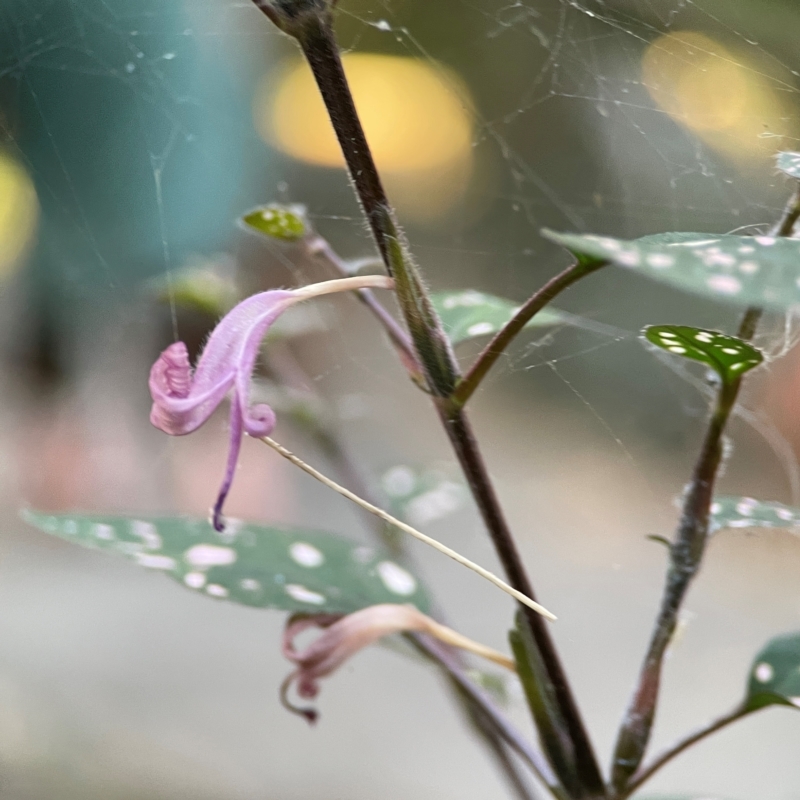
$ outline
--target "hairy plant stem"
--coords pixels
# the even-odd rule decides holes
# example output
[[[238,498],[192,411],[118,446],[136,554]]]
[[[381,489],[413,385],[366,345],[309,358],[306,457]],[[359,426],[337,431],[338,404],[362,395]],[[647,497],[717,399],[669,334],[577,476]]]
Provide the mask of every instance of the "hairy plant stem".
[[[618,797],[626,797],[644,756],[652,730],[658,698],[664,656],[676,628],[681,605],[693,579],[700,567],[708,535],[708,522],[714,487],[722,459],[724,430],[736,402],[741,385],[741,378],[720,387],[701,451],[684,500],[682,515],[675,541],[670,547],[670,563],[660,609],[634,694],[620,728],[612,763],[611,785]],[[790,236],[800,216],[800,184],[786,205],[781,219],[772,227],[771,235]],[[750,306],[744,313],[737,332],[738,338],[748,341],[754,337],[763,313],[762,307]]]
[[[607,262],[586,265],[579,262],[572,265],[551,279],[528,299],[505,326],[496,334],[477,357],[461,380],[459,380],[451,398],[453,405],[464,406],[497,360],[515,337],[533,317],[563,291],[583,277],[605,266]]]
[[[395,280],[398,301],[440,416],[513,588],[524,595],[532,589],[498,502],[475,439],[463,410],[449,403],[460,374],[455,357],[397,225],[364,134],[343,69],[332,27],[331,6],[323,0],[255,0],[257,6],[285,32],[297,40],[312,70],[344,155],[355,189],[388,272]],[[520,603],[525,622],[539,650],[575,752],[582,797],[600,798],[605,796],[604,784],[592,746],[549,633],[536,613]]]
[[[707,725],[686,736],[657,756],[648,764],[635,773],[626,786],[624,792],[619,799],[623,800],[631,795],[659,770],[674,758],[693,745],[710,735],[743,718],[756,710],[740,704],[730,712],[716,719]]]
[[[623,793],[629,779],[639,767],[651,734],[657,702],[664,657],[677,625],[681,606],[690,585],[700,566],[707,540],[709,511],[717,475],[723,454],[723,434],[740,389],[741,378],[728,383],[723,383],[718,392],[708,429],[684,501],[681,519],[676,537],[670,548],[670,562],[661,606],[636,689],[619,734],[612,762],[612,786],[619,795]]]

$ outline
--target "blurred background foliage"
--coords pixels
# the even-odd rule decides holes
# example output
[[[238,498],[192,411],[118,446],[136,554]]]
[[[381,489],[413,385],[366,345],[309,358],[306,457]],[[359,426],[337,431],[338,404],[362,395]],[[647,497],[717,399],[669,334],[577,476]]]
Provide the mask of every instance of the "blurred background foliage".
[[[192,267],[241,292],[321,278],[320,268],[294,249],[267,245],[234,225],[244,210],[266,201],[303,202],[315,226],[349,259],[374,254],[311,80],[293,47],[247,2],[214,0],[0,0],[0,345],[3,355],[0,421],[3,539],[0,590],[0,780],[7,798],[327,797],[480,796],[505,791],[458,726],[432,678],[383,654],[370,655],[331,692],[331,722],[311,739],[272,702],[283,667],[276,652],[278,619],[214,606],[90,554],[70,552],[23,528],[16,518],[21,503],[51,509],[206,511],[224,458],[225,434],[222,418],[191,441],[167,442],[147,425],[146,373],[157,352],[177,336],[196,350],[214,321],[213,315],[155,299]],[[794,0],[341,0],[337,24],[354,93],[387,184],[429,282],[436,290],[475,287],[520,302],[568,259],[537,235],[541,226],[631,237],[666,230],[756,230],[776,219],[790,188],[771,161],[779,149],[798,149],[800,102],[796,38],[800,13]],[[563,298],[563,308],[616,327],[618,335],[568,329],[523,338],[477,399],[475,411],[503,494],[538,577],[563,619],[558,635],[605,749],[640,655],[663,564],[643,534],[669,532],[706,406],[701,394],[640,347],[636,333],[647,322],[731,328],[738,312],[611,270],[585,281]],[[724,543],[700,593],[663,724],[674,733],[695,725],[698,706],[714,714],[742,679],[751,654],[768,634],[800,622],[797,539],[750,539]],[[369,480],[405,461],[425,465],[450,458],[421,399],[408,387],[367,318],[336,300],[286,345],[307,373],[298,388],[317,390]],[[761,344],[789,355],[753,380],[746,407],[766,409],[736,426],[738,453],[726,476],[726,491],[792,502],[794,448],[799,446],[794,325],[773,319]],[[775,800],[797,796],[798,767],[770,771],[760,763],[797,750],[797,722],[759,722],[665,772],[664,790],[704,789]],[[249,447],[231,503],[237,514],[355,530],[357,517]],[[489,592],[461,601],[468,580],[436,563],[427,569],[467,633],[501,647],[508,609]],[[442,535],[487,563],[492,555],[470,510],[437,524]],[[739,665],[708,694],[720,658]],[[431,736],[412,743],[420,718]]]

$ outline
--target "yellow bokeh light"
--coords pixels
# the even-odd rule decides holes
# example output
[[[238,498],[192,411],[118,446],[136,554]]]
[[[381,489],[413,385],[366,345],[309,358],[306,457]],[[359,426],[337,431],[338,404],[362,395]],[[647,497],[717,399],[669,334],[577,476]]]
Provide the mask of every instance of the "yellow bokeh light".
[[[790,110],[782,96],[775,89],[783,84],[780,76],[769,77],[758,64],[750,62],[704,34],[691,31],[681,31],[661,36],[649,45],[643,56],[642,67],[643,82],[654,101],[675,120],[694,132],[703,140],[721,152],[738,159],[757,158],[774,153],[777,148],[769,139],[778,136],[791,136]]]
[[[0,151],[0,278],[6,277],[20,261],[35,233],[38,217],[38,202],[34,186],[28,174],[20,164],[9,156]]]
[[[394,201],[406,218],[422,221],[441,218],[460,200],[468,186],[473,164],[471,102],[466,88],[456,76],[448,70],[414,58],[352,52],[343,56],[344,67],[371,148]],[[344,161],[313,77],[304,62],[294,61],[263,80],[256,93],[254,104],[255,123],[264,140],[298,160],[324,167],[344,167]]]

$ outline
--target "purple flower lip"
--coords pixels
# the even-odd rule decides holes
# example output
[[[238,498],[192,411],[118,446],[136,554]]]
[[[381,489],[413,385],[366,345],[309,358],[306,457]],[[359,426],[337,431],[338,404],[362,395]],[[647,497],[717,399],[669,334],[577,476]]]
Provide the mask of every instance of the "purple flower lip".
[[[272,290],[253,295],[237,305],[216,325],[192,373],[186,345],[178,341],[165,349],[151,368],[149,386],[153,402],[149,420],[155,427],[171,435],[183,435],[193,432],[206,422],[228,393],[232,390],[230,418],[230,443],[225,475],[211,514],[215,530],[223,531],[222,508],[231,486],[244,432],[256,438],[270,435],[276,423],[274,411],[266,404],[249,405],[249,389],[260,345],[270,326],[284,311],[297,302],[331,293],[369,288],[393,288],[393,280],[384,276],[360,276],[322,282],[291,290]]]

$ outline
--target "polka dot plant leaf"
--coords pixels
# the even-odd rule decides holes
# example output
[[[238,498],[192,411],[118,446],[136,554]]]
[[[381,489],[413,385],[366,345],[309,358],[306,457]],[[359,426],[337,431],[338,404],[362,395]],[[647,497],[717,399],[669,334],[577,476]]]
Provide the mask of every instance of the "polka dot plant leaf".
[[[493,336],[505,326],[519,309],[519,305],[503,298],[474,290],[434,293],[431,299],[442,320],[445,330],[454,346],[475,338]],[[616,334],[610,327],[549,307],[543,309],[531,319],[525,327],[529,329],[534,328],[567,325],[580,328],[607,335]]]
[[[273,526],[269,527],[229,520],[224,533],[217,533],[208,521],[186,517],[122,517],[54,515],[27,510],[22,515],[26,522],[59,538],[91,548],[112,552],[128,558],[143,567],[163,573],[196,592],[248,606],[298,612],[348,613],[378,603],[412,603],[424,612],[429,604],[424,589],[413,575],[380,552],[329,533]]]
[[[686,326],[660,325],[646,327],[643,332],[646,340],[659,348],[682,357],[703,363],[715,370],[725,383],[730,383],[763,362],[763,355],[757,348],[737,338],[714,331]]]
[[[244,215],[241,219],[241,224],[246,228],[275,239],[290,243],[298,241],[306,235],[307,227],[303,217],[303,209],[299,206],[288,207],[275,204],[256,208]]]
[[[800,534],[800,508],[793,508],[777,502],[765,502],[746,497],[724,497],[716,497],[711,506],[710,529],[714,531],[730,528],[773,528],[788,529]]]
[[[779,169],[787,175],[796,179],[800,179],[800,152],[780,152],[777,157],[777,165]]]
[[[406,521],[413,526],[422,527],[446,517],[462,508],[465,504],[469,495],[465,485],[451,478],[446,472],[436,469],[414,469],[405,465],[396,465],[385,472],[381,477],[381,486],[388,499],[391,513],[402,520]]]
[[[665,233],[629,240],[590,235],[561,234],[544,230],[541,235],[571,251],[581,262],[588,264],[609,263],[638,271],[651,278],[679,289],[707,297],[746,306],[753,305],[783,310],[800,305],[800,240],[767,236],[746,236],[691,233]]]
[[[754,661],[751,671],[747,691],[746,708],[754,710],[771,705],[783,705],[800,708],[800,632],[795,632],[774,638],[759,652]]]

